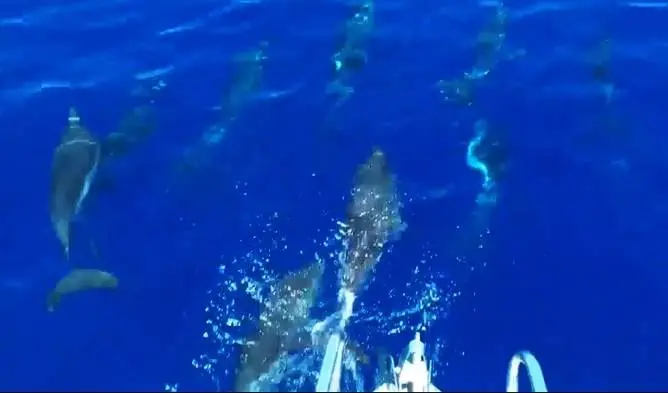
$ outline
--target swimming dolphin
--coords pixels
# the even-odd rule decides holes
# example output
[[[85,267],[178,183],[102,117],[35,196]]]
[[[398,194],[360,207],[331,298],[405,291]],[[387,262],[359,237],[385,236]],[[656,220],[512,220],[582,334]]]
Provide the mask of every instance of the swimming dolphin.
[[[283,354],[301,350],[314,346],[323,350],[327,340],[318,340],[322,337],[313,337],[311,329],[313,325],[310,316],[310,310],[316,297],[325,266],[320,262],[315,262],[302,269],[287,276],[281,280],[273,287],[268,301],[264,303],[259,319],[259,325],[256,334],[244,344],[241,357],[241,364],[236,376],[234,391],[238,392],[257,391],[260,387],[256,382],[270,370]],[[346,341],[346,353],[352,356],[359,362],[363,364],[369,364],[370,360],[366,353],[356,342]]]
[[[70,222],[80,210],[83,202],[89,191],[99,164],[101,151],[99,142],[81,124],[80,118],[75,109],[71,108],[69,112],[68,127],[60,143],[55,149],[52,164],[52,173],[50,199],[50,214],[53,227],[67,257],[69,257],[70,243]]]
[[[258,330],[254,338],[244,344],[241,359],[241,365],[235,380],[235,392],[249,391],[253,387],[253,383],[270,370],[271,366],[278,360],[283,353],[306,348],[311,344],[311,335],[306,329],[309,322],[310,309],[313,303],[318,290],[318,286],[324,270],[323,263],[315,262],[308,266],[283,278],[272,289],[271,294],[260,313]]]
[[[401,221],[400,212],[400,202],[395,186],[394,177],[391,173],[385,155],[381,150],[375,149],[370,158],[358,168],[355,178],[355,183],[351,193],[352,197],[347,209],[347,216],[345,236],[347,243],[344,262],[341,276],[343,287],[356,294],[364,282],[369,272],[375,265],[382,253],[385,243],[406,227]]]
[[[118,279],[111,273],[95,269],[75,269],[71,271],[58,282],[55,287],[49,294],[47,298],[47,308],[50,312],[54,311],[56,306],[60,303],[62,296],[85,290],[94,289],[115,289],[118,284]]]

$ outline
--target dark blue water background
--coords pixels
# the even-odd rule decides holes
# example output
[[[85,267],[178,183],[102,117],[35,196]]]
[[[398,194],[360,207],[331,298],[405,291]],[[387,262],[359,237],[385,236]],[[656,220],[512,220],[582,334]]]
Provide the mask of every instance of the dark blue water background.
[[[549,387],[555,390],[659,390],[668,387],[666,257],[667,138],[664,131],[668,14],[661,4],[643,8],[620,2],[509,2],[508,45],[526,50],[527,56],[500,65],[485,81],[474,110],[443,103],[434,85],[437,80],[455,77],[473,65],[475,37],[492,12],[477,2],[405,2],[378,0],[375,34],[368,47],[370,63],[355,81],[356,94],[338,113],[337,132],[322,131],[329,104],[324,94],[337,35],[354,5],[330,1],[269,1],[247,4],[196,0],[192,2],[4,2],[0,8],[0,86],[2,209],[1,266],[0,389],[161,390],[164,383],[179,383],[182,389],[212,390],[212,384],[189,364],[193,357],[210,350],[201,338],[208,289],[216,283],[220,259],[242,255],[256,243],[249,241],[273,212],[291,250],[273,257],[271,269],[280,272],[298,267],[317,247],[313,243],[334,227],[330,219],[344,215],[344,197],[356,167],[376,144],[384,148],[405,192],[419,198],[438,188],[451,187],[450,195],[406,204],[405,215],[409,229],[379,265],[375,282],[361,297],[371,300],[384,297],[383,288],[402,285],[401,279],[427,248],[439,256],[430,261],[433,269],[454,277],[463,294],[424,336],[432,342],[437,338],[448,344],[439,357],[437,384],[447,390],[497,390],[503,387],[506,363],[515,350],[531,349],[543,363]],[[122,281],[117,293],[92,293],[67,299],[55,314],[45,312],[44,299],[50,287],[68,269],[48,222],[47,199],[52,151],[60,138],[69,105],[76,105],[88,126],[101,136],[109,132],[135,103],[136,74],[160,68],[172,69],[161,78],[168,84],[156,102],[159,129],[145,144],[111,167],[115,187],[92,196],[76,226],[72,264],[113,270]],[[231,72],[229,57],[262,41],[269,41],[264,89],[295,91],[274,99],[260,99],[250,104],[214,156],[214,165],[186,177],[173,170],[185,146],[192,144],[215,119],[222,89]],[[512,169],[503,183],[484,252],[459,235],[455,226],[470,223],[481,178],[465,166],[465,146],[476,118],[486,118],[508,130]],[[602,37],[614,40],[611,70],[620,92],[613,107],[626,126],[623,133],[606,132],[598,120],[607,109],[590,75],[587,59]],[[374,333],[369,344],[381,342],[396,352],[410,337]],[[488,266],[469,274],[455,267],[453,255],[465,255]],[[87,247],[92,239],[99,248],[99,259]],[[160,35],[164,30],[185,25],[184,31]],[[231,376],[221,376],[222,388],[231,387]],[[235,186],[246,182],[243,194]],[[381,307],[392,310],[390,299]]]

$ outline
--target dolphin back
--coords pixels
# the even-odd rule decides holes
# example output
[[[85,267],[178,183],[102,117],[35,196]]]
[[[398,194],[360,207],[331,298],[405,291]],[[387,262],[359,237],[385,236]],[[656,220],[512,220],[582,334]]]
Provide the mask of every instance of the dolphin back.
[[[88,131],[83,128],[77,123],[71,124],[61,142],[55,149],[53,158],[50,197],[50,213],[52,222],[59,238],[65,248],[69,248],[69,223],[79,210],[89,190],[99,163],[100,153],[99,143],[94,139]]]
[[[400,213],[401,206],[395,185],[395,180],[389,168],[385,154],[380,150],[376,149],[368,160],[358,168],[355,178],[355,183],[351,191],[351,197],[347,210],[347,247],[344,265],[342,271],[342,281],[345,288],[353,292],[357,292],[364,282],[371,269],[375,266],[382,252],[384,244],[403,229]]]
[[[240,365],[235,380],[235,391],[239,392],[252,390],[253,383],[257,381],[270,370],[273,364],[285,353],[306,348],[311,345],[311,334],[305,329],[309,319],[310,310],[318,290],[319,282],[325,269],[321,262],[317,261],[301,269],[286,276],[276,283],[269,298],[262,308],[256,333],[251,340],[243,345]]]
[[[310,314],[310,309],[317,294],[321,278],[325,268],[321,262],[316,261],[303,268],[286,276],[277,283],[272,289],[272,293],[262,311],[261,324],[268,325],[273,329],[279,329],[283,331],[292,331],[297,327],[301,327],[308,322]]]

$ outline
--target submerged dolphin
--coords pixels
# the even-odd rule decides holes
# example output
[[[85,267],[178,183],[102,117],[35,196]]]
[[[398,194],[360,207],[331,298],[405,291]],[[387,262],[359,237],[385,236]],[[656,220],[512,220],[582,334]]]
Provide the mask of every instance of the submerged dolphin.
[[[345,261],[342,271],[342,283],[344,288],[356,294],[364,282],[369,272],[375,265],[382,253],[384,244],[406,227],[401,221],[400,212],[401,205],[395,186],[394,177],[391,173],[384,153],[376,149],[368,160],[358,168],[355,178],[355,183],[351,193],[352,197],[347,209],[346,234],[347,245],[345,255]]]
[[[311,336],[307,330],[310,314],[310,310],[318,290],[318,285],[323,273],[324,267],[319,261],[281,279],[272,289],[270,297],[264,305],[259,318],[258,330],[254,338],[244,343],[241,359],[241,365],[235,380],[235,391],[240,392],[250,390],[256,380],[269,371],[271,367],[280,357],[284,353],[308,347],[311,343]]]
[[[80,119],[75,109],[71,108],[69,112],[68,127],[60,143],[55,149],[52,166],[52,173],[50,199],[50,214],[53,227],[67,257],[69,257],[70,241],[70,222],[80,210],[81,206],[89,191],[99,164],[101,151],[99,142],[92,136],[88,130],[81,126]]]
[[[315,300],[324,270],[323,263],[315,262],[302,269],[287,276],[281,280],[273,287],[268,301],[264,303],[259,319],[259,324],[256,334],[244,344],[241,357],[241,364],[236,376],[234,392],[261,391],[260,386],[256,382],[269,372],[282,355],[295,351],[303,350],[312,346],[319,347],[327,343],[315,341],[311,331],[312,325],[310,310]],[[345,349],[358,361],[364,364],[369,364],[369,358],[356,342],[348,341]]]
[[[105,271],[94,269],[74,269],[58,281],[54,288],[49,294],[47,298],[47,307],[48,311],[53,312],[63,296],[86,290],[95,289],[115,289],[118,285],[118,279],[111,273]]]

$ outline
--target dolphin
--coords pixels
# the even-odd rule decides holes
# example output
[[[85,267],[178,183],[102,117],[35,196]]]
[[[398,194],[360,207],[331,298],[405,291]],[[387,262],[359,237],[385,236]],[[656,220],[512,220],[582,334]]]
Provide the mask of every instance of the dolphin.
[[[320,280],[324,270],[323,263],[315,262],[306,267],[283,278],[272,289],[268,301],[264,303],[260,315],[257,333],[244,344],[241,357],[241,364],[235,380],[235,392],[249,391],[253,387],[253,383],[270,370],[271,366],[279,359],[282,354],[308,347],[311,343],[311,337],[306,327],[310,321],[310,309],[316,296]]]
[[[343,287],[353,293],[357,293],[364,282],[370,270],[374,267],[381,255],[385,244],[405,228],[405,224],[401,221],[400,210],[401,205],[396,188],[394,177],[390,171],[385,154],[380,149],[374,149],[370,158],[358,168],[351,194],[351,199],[348,205],[345,235],[346,243],[345,260],[341,274]]]
[[[281,356],[290,352],[303,350],[309,347],[323,348],[327,341],[320,341],[312,335],[313,324],[310,315],[310,311],[319,289],[319,284],[325,268],[321,262],[315,262],[302,269],[288,275],[273,286],[268,300],[263,304],[256,333],[243,345],[240,366],[236,375],[234,391],[239,392],[257,391],[260,387],[256,382],[263,376],[268,373]],[[369,364],[369,358],[357,342],[347,341],[346,346],[347,353],[363,364]]]
[[[68,127],[59,145],[55,148],[52,165],[50,201],[50,214],[53,227],[64,250],[65,256],[69,259],[70,241],[70,224],[72,220],[80,210],[83,202],[88,194],[99,164],[101,152],[100,144],[81,123],[80,118],[74,108],[70,108],[68,120]]]
[[[55,287],[49,294],[47,298],[47,307],[48,311],[53,312],[55,308],[60,302],[62,296],[85,290],[94,289],[115,289],[118,285],[118,279],[112,274],[105,271],[94,269],[73,269],[57,283]]]

